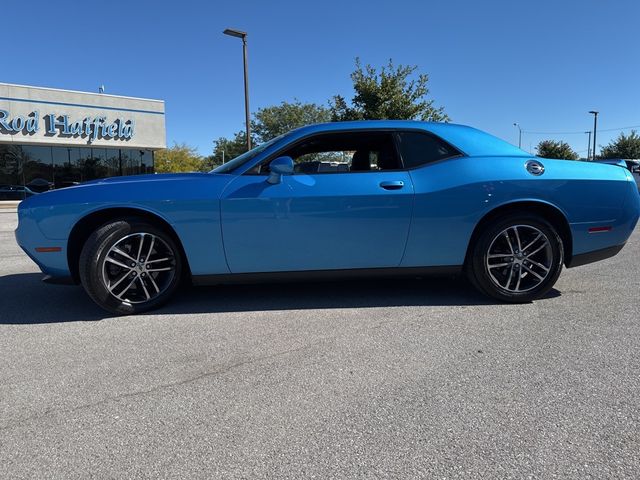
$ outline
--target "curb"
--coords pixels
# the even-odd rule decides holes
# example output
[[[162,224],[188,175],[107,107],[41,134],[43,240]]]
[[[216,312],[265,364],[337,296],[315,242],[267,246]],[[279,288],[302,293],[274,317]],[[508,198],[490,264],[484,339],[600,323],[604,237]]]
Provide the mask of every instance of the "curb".
[[[21,201],[0,201],[0,210],[8,209],[17,210],[18,205]]]

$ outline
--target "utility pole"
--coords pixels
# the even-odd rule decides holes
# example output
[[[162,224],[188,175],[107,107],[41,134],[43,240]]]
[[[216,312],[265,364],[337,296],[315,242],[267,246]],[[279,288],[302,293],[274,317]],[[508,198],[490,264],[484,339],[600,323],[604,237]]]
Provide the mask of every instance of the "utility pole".
[[[599,112],[597,111],[589,111],[589,113],[594,115],[593,141],[592,158],[594,161],[596,158],[596,144],[597,124],[597,117]]]
[[[588,143],[587,156],[587,160],[590,160],[591,148],[591,131],[587,131],[586,134],[588,134]]]
[[[516,122],[514,122],[513,125],[517,127],[519,131],[518,144],[518,148],[521,148],[522,132],[521,126]]]
[[[224,29],[223,34],[243,39],[243,47],[244,81],[245,111],[246,132],[247,140],[247,150],[251,150],[250,122],[249,101],[248,72],[247,47],[247,33],[242,31],[231,29]]]

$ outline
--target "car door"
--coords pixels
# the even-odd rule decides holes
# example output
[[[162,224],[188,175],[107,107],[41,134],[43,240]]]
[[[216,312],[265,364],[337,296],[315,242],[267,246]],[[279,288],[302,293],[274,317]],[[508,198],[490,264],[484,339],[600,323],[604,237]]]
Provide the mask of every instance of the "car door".
[[[270,272],[396,267],[400,264],[407,240],[413,201],[413,186],[409,174],[402,169],[391,132],[343,132],[320,134],[298,142],[274,155],[258,167],[232,181],[223,193],[221,200],[221,220],[226,257],[231,273]],[[279,184],[267,183],[268,162],[277,156],[291,156],[296,163],[294,175],[285,175]]]

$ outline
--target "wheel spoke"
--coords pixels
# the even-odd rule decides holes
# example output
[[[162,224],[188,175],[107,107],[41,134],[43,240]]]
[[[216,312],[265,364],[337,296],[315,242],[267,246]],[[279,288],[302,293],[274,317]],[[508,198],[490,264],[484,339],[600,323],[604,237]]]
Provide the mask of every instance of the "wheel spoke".
[[[131,270],[130,269],[132,268],[130,266],[123,263],[108,256],[107,256],[105,260],[106,261],[107,261],[123,268]]]
[[[120,279],[113,284],[107,287],[110,292],[113,293],[113,290],[125,280],[130,275],[131,271],[131,269],[123,275],[122,276]]]
[[[117,298],[122,300],[124,298],[122,298],[125,293],[129,291],[129,290],[137,279],[137,276],[134,276],[132,280],[130,282],[120,293],[121,294],[116,295],[116,299]]]
[[[523,267],[522,268],[526,270],[537,278],[541,281],[545,280],[543,279],[545,278],[535,272],[527,266],[523,265]]]
[[[508,291],[512,280],[514,271],[514,265],[512,264],[507,281],[505,289],[506,288]]]
[[[118,248],[114,246],[112,249],[112,251],[130,260],[131,261],[136,262],[136,260],[127,253]]]
[[[170,257],[163,257],[165,258],[156,259],[148,261],[145,263],[148,264],[154,263],[170,260]]]
[[[522,269],[518,268],[517,271],[517,275],[518,275],[516,284],[515,291],[519,291],[522,278]]]
[[[155,236],[152,236],[151,240],[151,244],[149,248],[148,253],[146,256],[147,264],[150,257],[155,243]]]
[[[142,277],[139,276],[137,277],[140,282],[140,283],[142,286],[147,300],[151,299],[150,298],[150,296],[146,286]]]
[[[147,277],[151,282],[153,286],[157,293],[161,292],[160,291],[160,290],[152,275],[148,275],[148,277]]]
[[[502,263],[496,264],[488,265],[488,268],[492,269],[495,268],[502,267],[510,265],[512,265],[512,262],[504,262],[506,263]]]
[[[143,232],[141,235],[140,233],[140,240],[137,257],[136,261],[139,262],[141,257],[141,254],[143,246],[145,235]]]
[[[508,230],[505,230],[503,234],[506,239],[508,245],[511,252],[511,254],[513,254],[515,253],[512,245],[511,240],[508,233]]]
[[[532,264],[542,269],[545,273],[549,271],[550,269],[544,265],[540,263],[527,258],[527,261]]]
[[[548,241],[545,241],[542,245],[532,252],[528,253],[527,258],[527,259],[537,253],[548,245]]]
[[[518,252],[522,252],[522,249],[520,237],[518,232],[518,228],[517,226],[513,227],[513,228],[515,235],[515,236],[517,243],[517,250]]]
[[[172,267],[163,267],[165,268],[147,269],[147,272],[156,272],[165,271],[169,271],[173,269]]]
[[[541,233],[537,233],[539,234],[530,242],[525,246],[522,249],[523,252],[526,251],[540,239],[543,235]]]

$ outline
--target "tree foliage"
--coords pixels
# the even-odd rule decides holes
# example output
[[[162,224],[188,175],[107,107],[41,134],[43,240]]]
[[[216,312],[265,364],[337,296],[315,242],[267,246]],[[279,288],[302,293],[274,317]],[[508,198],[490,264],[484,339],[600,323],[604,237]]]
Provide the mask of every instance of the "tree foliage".
[[[335,95],[330,103],[332,120],[337,121],[381,119],[394,119],[440,121],[448,121],[449,117],[444,112],[443,107],[435,108],[433,100],[427,99],[429,92],[427,85],[429,79],[427,74],[414,75],[418,66],[394,65],[392,60],[385,66],[381,67],[379,72],[370,65],[363,66],[356,57],[356,69],[351,75],[355,93],[350,104],[340,95]]]
[[[328,109],[313,103],[303,103],[296,99],[293,103],[284,101],[280,104],[259,109],[253,116],[251,123],[252,131],[251,137],[253,145],[258,145],[298,127],[316,123],[322,123],[330,120],[330,113]],[[208,170],[213,168],[246,152],[246,131],[241,131],[234,134],[232,139],[221,137],[214,141],[214,147],[213,154],[204,160]]]
[[[578,159],[578,155],[565,141],[547,140],[543,140],[537,146],[537,157],[559,159],[576,160]]]
[[[220,137],[214,141],[214,145],[213,154],[204,159],[205,169],[210,170],[246,152],[247,150],[246,131],[241,131],[234,134],[233,138],[229,139],[224,137]],[[254,135],[252,135],[252,145],[256,145],[256,139]]]
[[[640,136],[634,129],[627,135],[622,133],[614,140],[606,146],[602,148],[600,156],[602,158],[636,159],[640,159]]]
[[[428,78],[426,74],[416,74],[417,66],[394,65],[392,60],[378,71],[370,65],[363,66],[356,58],[356,69],[351,75],[355,94],[350,105],[344,97],[337,95],[329,102],[329,108],[313,103],[304,103],[296,99],[292,102],[284,101],[277,105],[262,108],[255,112],[251,121],[252,133],[252,144],[257,145],[296,128],[311,124],[333,121],[377,119],[407,119],[437,121],[449,121],[442,107],[437,108],[433,105],[434,101],[428,98],[429,90],[427,86]],[[232,138],[221,137],[214,141],[213,154],[204,159],[204,169],[211,169],[246,152],[246,134],[244,130],[236,133]]]
[[[252,122],[252,131],[256,135],[258,143],[262,143],[296,128],[307,125],[331,121],[331,112],[325,107],[312,103],[303,103],[296,99],[293,102],[288,102],[284,101],[277,105],[259,109],[254,115],[254,119]]]
[[[171,173],[180,172],[201,171],[203,167],[203,158],[198,154],[196,149],[185,144],[178,144],[174,143],[172,147],[159,151],[155,153],[155,171],[159,173]]]

